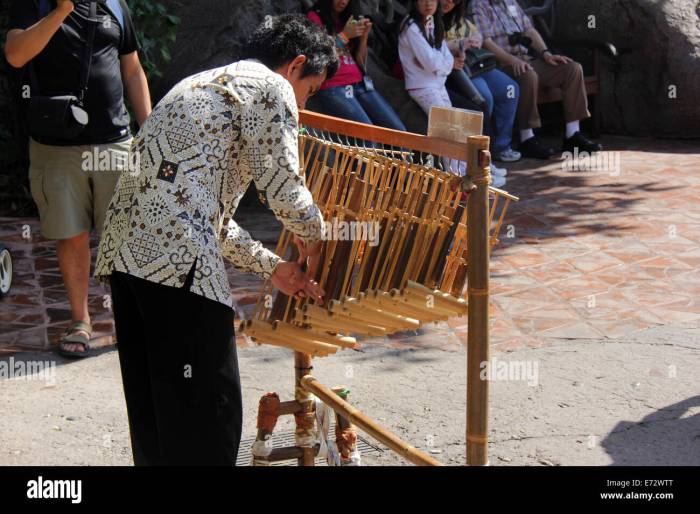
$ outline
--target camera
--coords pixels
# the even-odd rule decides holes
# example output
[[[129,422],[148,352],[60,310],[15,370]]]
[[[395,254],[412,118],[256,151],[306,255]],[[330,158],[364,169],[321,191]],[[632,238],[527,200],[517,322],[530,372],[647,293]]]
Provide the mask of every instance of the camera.
[[[510,46],[514,46],[521,45],[529,49],[532,44],[532,38],[526,36],[521,32],[516,32],[508,35],[508,42]]]

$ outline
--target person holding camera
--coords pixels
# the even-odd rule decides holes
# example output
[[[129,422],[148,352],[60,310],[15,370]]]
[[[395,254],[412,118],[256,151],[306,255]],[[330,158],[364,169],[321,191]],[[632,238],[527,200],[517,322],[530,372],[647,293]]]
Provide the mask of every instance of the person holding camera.
[[[541,126],[537,102],[539,86],[556,87],[563,91],[564,114],[566,123],[562,151],[597,152],[603,149],[601,145],[590,140],[580,130],[580,120],[590,117],[587,101],[583,70],[580,64],[566,56],[557,54],[548,49],[543,39],[516,0],[473,0],[472,5],[475,21],[484,38],[483,47],[494,53],[502,69],[517,81],[520,87],[520,98],[517,115],[521,142],[518,149],[523,157],[548,159],[555,154],[555,150],[542,144],[532,130]]]
[[[57,241],[58,260],[72,312],[72,323],[60,342],[59,352],[68,357],[84,357],[88,355],[92,330],[88,308],[88,291],[91,256],[88,235],[93,228],[101,232],[106,211],[119,177],[130,165],[130,117],[124,103],[125,91],[140,125],[151,112],[150,94],[145,74],[139,60],[136,34],[127,4],[122,0],[35,0],[12,0],[5,51],[7,62],[15,68],[27,67],[28,83],[23,86],[22,98],[27,100],[26,119],[29,136],[29,176],[32,195],[37,205],[44,237]]]
[[[372,27],[372,22],[368,16],[359,14],[358,0],[320,0],[306,13],[309,19],[326,30],[328,34],[334,37],[336,48],[340,61],[340,68],[333,78],[325,82],[318,93],[309,103],[310,109],[328,115],[368,124],[374,124],[387,128],[404,131],[406,127],[394,110],[384,98],[374,87],[372,80],[366,72],[366,64],[368,48],[368,40]]]

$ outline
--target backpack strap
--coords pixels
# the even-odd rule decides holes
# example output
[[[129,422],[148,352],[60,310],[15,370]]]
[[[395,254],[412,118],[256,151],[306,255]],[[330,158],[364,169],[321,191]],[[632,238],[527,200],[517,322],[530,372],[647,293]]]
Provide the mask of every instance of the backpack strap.
[[[86,40],[81,67],[81,73],[78,97],[81,103],[83,102],[88,87],[88,83],[92,60],[94,38],[96,30],[97,20],[97,0],[92,0],[90,3],[90,19],[88,22],[88,34]]]
[[[124,13],[121,4],[120,0],[107,0],[103,3],[103,7],[105,7],[114,15],[118,22],[123,32],[125,26],[124,17]]]

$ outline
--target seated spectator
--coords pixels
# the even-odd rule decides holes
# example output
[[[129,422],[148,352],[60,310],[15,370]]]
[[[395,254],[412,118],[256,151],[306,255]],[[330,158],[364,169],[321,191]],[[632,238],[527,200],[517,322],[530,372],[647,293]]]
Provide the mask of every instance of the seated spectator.
[[[409,95],[428,115],[432,106],[470,108],[466,105],[451,101],[445,85],[447,77],[453,69],[462,69],[464,65],[464,58],[460,56],[454,57],[448,48],[442,15],[438,8],[438,0],[413,0],[409,14],[400,26],[399,43],[399,57],[405,77],[405,86]],[[506,183],[503,174],[492,167],[493,183],[495,187],[501,187]],[[455,174],[463,175],[465,171],[464,166],[460,166],[456,169],[448,162],[444,166]]]
[[[519,89],[517,82],[501,71],[495,69],[470,76],[472,82],[485,101],[485,117],[489,120],[490,134],[492,138],[492,148],[495,159],[505,162],[514,162],[521,158],[520,153],[515,151],[511,148],[513,127],[518,103]],[[477,28],[466,16],[466,10],[469,0],[442,0],[441,4],[448,46],[455,56],[472,48],[481,48],[483,39]],[[453,70],[453,74],[466,74],[466,69],[461,70]],[[447,86],[449,92],[451,88],[451,82],[448,77]]]
[[[506,73],[517,80],[520,87],[520,100],[517,114],[521,143],[518,149],[524,157],[547,159],[554,155],[555,149],[543,146],[535,136],[533,130],[541,126],[537,103],[539,84],[562,89],[566,125],[562,151],[596,152],[602,150],[602,146],[589,140],[580,130],[580,120],[590,117],[582,67],[567,56],[555,54],[547,48],[543,39],[516,0],[474,0],[472,6],[476,23],[484,38],[483,47],[495,53],[500,65]]]
[[[367,41],[373,24],[368,18],[360,15],[357,6],[357,0],[319,0],[307,15],[310,20],[325,28],[329,34],[335,37],[337,51],[340,59],[340,65],[338,71],[332,79],[324,82],[320,90],[309,102],[309,109],[326,114],[368,124],[374,124],[387,128],[405,131],[406,127],[393,109],[374,87],[370,78],[364,70],[367,56]]]

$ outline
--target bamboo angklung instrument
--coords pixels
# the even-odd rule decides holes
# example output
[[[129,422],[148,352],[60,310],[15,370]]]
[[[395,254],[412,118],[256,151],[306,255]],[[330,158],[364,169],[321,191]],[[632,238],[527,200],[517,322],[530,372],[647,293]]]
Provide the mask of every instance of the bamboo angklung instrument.
[[[296,416],[296,449],[275,452],[261,446],[271,435],[276,415],[269,410],[280,402],[271,400],[270,393],[261,400],[254,464],[295,456],[301,465],[313,465],[315,453],[313,392],[340,414],[413,462],[436,464],[435,460],[406,445],[334,395],[327,400],[318,394],[326,389],[309,376],[312,357],[326,357],[341,349],[358,347],[354,336],[375,337],[415,329],[425,324],[458,316],[468,316],[468,464],[487,464],[486,443],[487,383],[479,379],[478,363],[488,358],[488,266],[490,250],[496,243],[510,202],[518,198],[490,187],[488,137],[471,136],[466,144],[380,128],[302,111],[299,121],[311,131],[298,136],[301,165],[308,186],[327,223],[321,259],[315,278],[326,294],[323,307],[307,299],[298,300],[278,292],[274,298],[270,280],[265,284],[251,318],[242,322],[240,330],[257,342],[287,347],[295,351],[295,398],[298,408],[283,413]],[[468,176],[463,178],[413,159],[417,152],[438,156],[468,163]],[[283,229],[275,252],[289,261],[298,255],[291,233]],[[341,136],[365,140],[360,146],[341,141]]]

